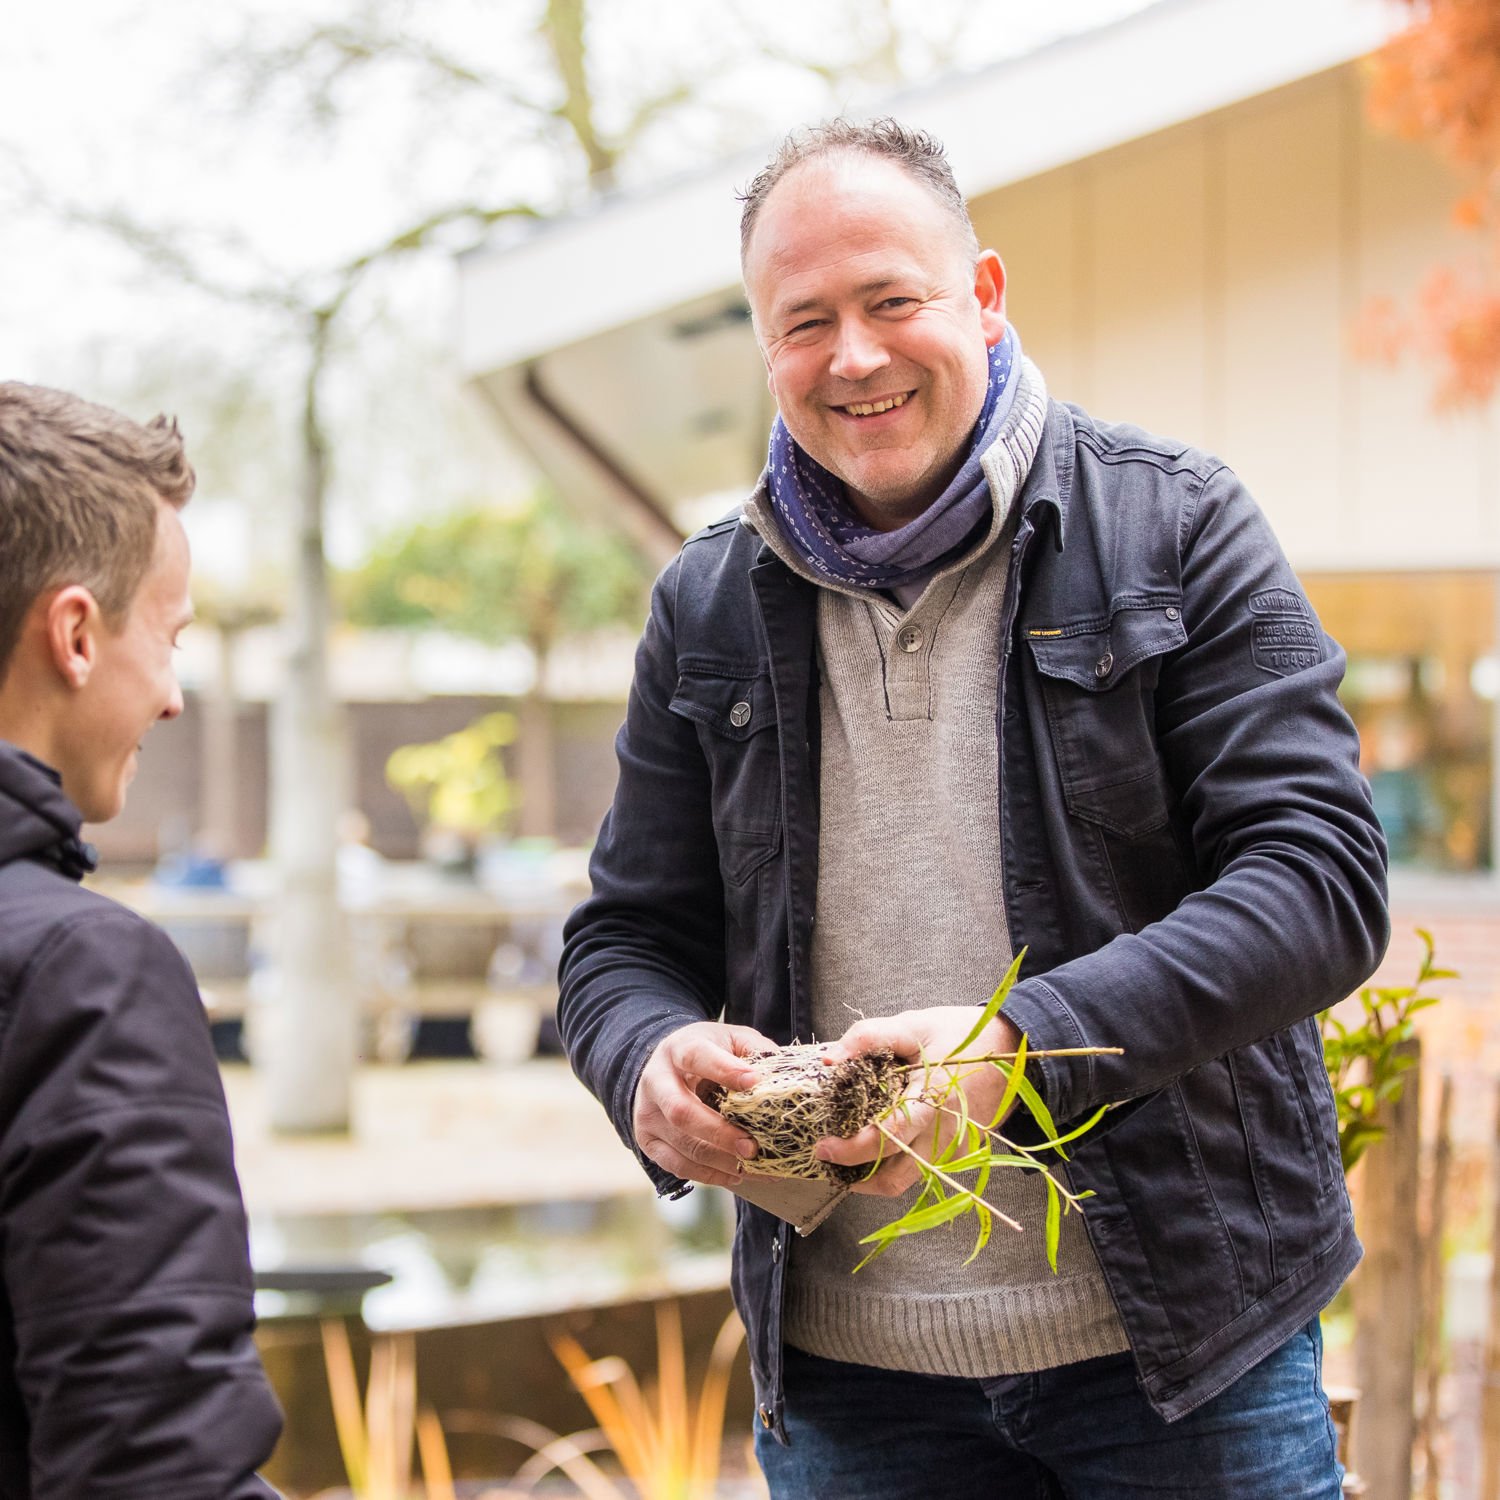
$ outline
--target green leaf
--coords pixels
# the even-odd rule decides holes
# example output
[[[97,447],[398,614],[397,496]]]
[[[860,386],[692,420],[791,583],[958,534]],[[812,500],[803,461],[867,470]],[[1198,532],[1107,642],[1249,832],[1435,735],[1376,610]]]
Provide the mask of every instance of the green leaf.
[[[977,1209],[976,1214],[978,1226],[975,1243],[964,1264],[968,1265],[974,1260],[989,1241],[992,1232],[994,1215],[987,1210]]]
[[[1016,979],[1026,952],[1024,948],[1014,958],[1006,973],[969,1034],[949,1053],[949,1059],[956,1057],[970,1047],[999,1012]]]
[[[1053,1274],[1057,1274],[1057,1255],[1060,1238],[1061,1206],[1061,1198],[1055,1183],[1049,1177],[1045,1179],[1047,1187],[1047,1201],[1045,1230],[1047,1259]]]
[[[1056,1149],[1075,1140],[1089,1131],[1108,1113],[1111,1106],[1105,1104],[1083,1123],[1064,1135],[1043,1142],[1037,1149]]]
[[[1021,1075],[1012,1075],[1016,1079],[1017,1091],[1023,1104],[1049,1140],[1057,1136],[1057,1129],[1048,1109],[1033,1085]],[[1059,1149],[1060,1154],[1067,1155]]]
[[[989,1123],[989,1129],[996,1129],[1007,1116],[1017,1096],[1020,1080],[1024,1078],[1028,1045],[1028,1037],[1023,1033],[1020,1038],[1015,1059],[1008,1065],[998,1063],[994,1065],[1006,1076],[1006,1085],[994,1116]]]

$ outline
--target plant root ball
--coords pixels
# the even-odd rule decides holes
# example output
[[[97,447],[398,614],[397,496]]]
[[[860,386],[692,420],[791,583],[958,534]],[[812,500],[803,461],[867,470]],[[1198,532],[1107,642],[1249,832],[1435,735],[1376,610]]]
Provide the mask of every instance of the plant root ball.
[[[909,1069],[889,1053],[870,1053],[832,1064],[824,1060],[825,1047],[817,1045],[791,1045],[753,1059],[761,1080],[748,1090],[724,1091],[711,1101],[722,1115],[751,1134],[759,1147],[757,1156],[743,1165],[747,1174],[785,1178],[824,1179],[845,1183],[857,1181],[868,1173],[868,1166],[853,1167],[821,1161],[812,1153],[817,1140],[829,1136],[848,1138],[896,1103],[905,1091]]]

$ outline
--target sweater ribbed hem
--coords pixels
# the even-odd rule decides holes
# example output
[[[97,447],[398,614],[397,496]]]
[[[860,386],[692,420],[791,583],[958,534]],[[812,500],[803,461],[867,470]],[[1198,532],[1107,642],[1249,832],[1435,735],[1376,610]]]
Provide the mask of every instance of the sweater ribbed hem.
[[[996,1287],[968,1294],[927,1297],[912,1292],[874,1296],[852,1276],[845,1283],[809,1282],[790,1277],[783,1315],[783,1337],[794,1347],[824,1358],[922,1374],[981,1379],[1053,1368],[1127,1350],[1129,1345],[1101,1275],[1088,1274],[1019,1287]]]

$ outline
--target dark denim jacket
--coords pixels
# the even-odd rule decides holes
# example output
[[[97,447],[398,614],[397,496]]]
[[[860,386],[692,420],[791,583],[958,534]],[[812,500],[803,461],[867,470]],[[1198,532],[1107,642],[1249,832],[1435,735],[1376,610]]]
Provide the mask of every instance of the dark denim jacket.
[[[1106,1103],[1119,1105],[1072,1153],[1073,1184],[1094,1191],[1084,1219],[1131,1343],[1145,1394],[1169,1421],[1212,1397],[1320,1310],[1359,1260],[1314,1012],[1345,996],[1375,968],[1388,938],[1384,845],[1357,762],[1357,737],[1336,696],[1344,656],[1323,633],[1256,505],[1218,461],[1054,403],[1025,489],[1010,564],[998,708],[1005,901],[1014,949],[1029,952],[1006,1011],[1037,1047],[1122,1046],[1123,1056],[1036,1063],[1033,1075],[1060,1126]],[[648,1054],[673,1027],[721,1013],[781,1041],[810,1035],[807,985],[818,859],[816,589],[776,559],[747,525],[728,520],[693,537],[657,584],[619,747],[620,783],[592,862],[593,892],[569,920],[558,1017],[571,1060],[628,1143],[635,1086]],[[761,1419],[782,1433],[780,1316],[788,1226],[740,1203],[735,1247],[734,1292],[747,1325]],[[660,1192],[682,1185],[646,1162]]]

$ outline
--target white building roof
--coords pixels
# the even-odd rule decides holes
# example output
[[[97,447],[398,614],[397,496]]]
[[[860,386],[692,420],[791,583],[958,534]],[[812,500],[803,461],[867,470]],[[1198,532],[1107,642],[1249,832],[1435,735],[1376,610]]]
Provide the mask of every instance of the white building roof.
[[[771,411],[739,288],[736,191],[748,182],[766,155],[756,151],[649,191],[608,197],[588,212],[547,224],[517,243],[466,257],[461,264],[459,340],[461,366],[562,491],[586,508],[626,500],[625,515],[642,538],[665,551],[684,504],[754,477]],[[1405,8],[1389,0],[1162,0],[1126,18],[990,67],[906,92],[883,107],[944,140],[961,187],[971,199],[1356,59],[1381,43],[1403,22]]]

